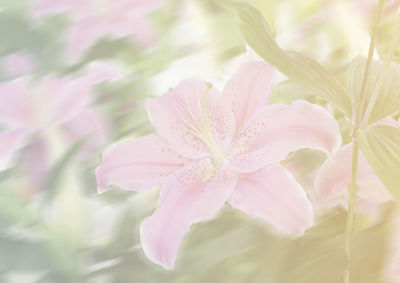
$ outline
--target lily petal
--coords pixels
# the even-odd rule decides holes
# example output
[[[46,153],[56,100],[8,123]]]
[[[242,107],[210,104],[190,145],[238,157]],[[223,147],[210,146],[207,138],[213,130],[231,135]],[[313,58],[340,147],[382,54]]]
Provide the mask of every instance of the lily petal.
[[[275,70],[268,64],[263,61],[253,61],[243,65],[231,80],[228,81],[223,90],[223,95],[226,101],[230,106],[235,116],[237,127],[239,130],[255,112],[260,107],[266,106],[270,92],[270,88],[276,75]]]
[[[24,96],[26,89],[25,81],[21,79],[17,79],[4,83],[0,83],[0,121],[13,126],[26,126],[26,123],[28,123],[32,114],[32,109]]]
[[[121,68],[109,62],[104,62],[96,61],[98,62],[94,62],[90,63],[87,69],[87,73],[85,77],[90,85],[95,85],[103,82],[110,81],[118,80],[124,76],[124,73]]]
[[[102,117],[99,112],[92,108],[86,108],[69,121],[65,123],[62,127],[69,139],[74,142],[83,137],[88,136],[88,138],[85,142],[83,149],[84,153],[88,153],[92,152],[97,149],[101,146],[105,144],[107,138],[108,128],[106,123]]]
[[[51,113],[52,121],[63,122],[73,118],[87,107],[90,101],[93,88],[100,83],[113,81],[119,79],[124,75],[123,71],[116,66],[108,64],[104,62],[97,61],[89,64],[85,74],[79,77],[75,78],[68,76],[53,78],[55,77],[48,77],[43,80],[43,85],[45,89],[45,92],[50,93],[49,98],[51,101]]]
[[[35,1],[34,2],[34,9],[36,16],[40,16],[47,13],[60,13],[65,12],[75,7],[78,7],[78,3],[81,1],[71,0],[37,0]]]
[[[34,65],[32,59],[26,54],[22,52],[18,52],[9,55],[3,59],[5,67],[4,65],[5,72],[8,76],[15,77],[21,76],[24,75],[31,73],[34,69]]]
[[[154,31],[154,27],[151,24],[147,19],[135,18],[131,18],[118,25],[116,29],[114,26],[113,33],[122,37],[125,33],[125,36],[131,35],[132,41],[139,44],[142,48],[148,48],[152,46],[156,41],[156,35]],[[128,28],[134,26],[134,29]]]
[[[214,146],[225,147],[230,144],[235,132],[235,123],[233,115],[227,105],[223,103],[220,93],[214,88],[209,89],[206,83],[196,79],[187,79],[181,83],[174,89],[165,95],[147,100],[146,105],[147,112],[151,122],[154,126],[161,137],[166,140],[173,149],[179,153],[187,157],[196,159],[208,156],[211,149],[206,144],[204,140],[195,135],[194,131],[201,132],[210,131],[212,138],[215,142]]]
[[[71,80],[68,78],[64,78],[60,79],[55,79],[51,87],[60,90],[53,97],[51,108],[51,114],[52,120],[60,123],[65,122],[71,119],[76,115],[82,111],[88,105],[90,100],[91,86],[85,78],[80,78]]]
[[[122,7],[126,9],[130,9],[130,10],[134,11],[135,15],[142,16],[147,15],[148,13],[153,11],[162,7],[166,3],[162,0],[152,0],[142,1],[138,0],[136,1],[124,1]]]
[[[399,123],[399,122],[395,120],[395,119],[390,116],[388,116],[374,123],[373,125],[384,125],[396,127],[400,128]]]
[[[288,105],[282,105],[276,104],[267,106],[259,109],[251,119],[246,124],[238,138],[236,145],[238,152],[230,158],[230,168],[236,172],[245,173],[252,172],[261,168],[267,165],[275,163],[285,159],[290,152],[303,148],[311,148],[329,152],[339,147],[341,143],[341,136],[337,123],[330,113],[323,108],[305,101],[300,100]]]
[[[229,201],[232,206],[241,210],[252,216],[258,217],[273,225],[281,231],[287,233],[300,235],[313,224],[313,212],[311,204],[307,198],[306,193],[289,172],[279,164],[273,164],[262,169],[252,173],[242,175],[238,182],[237,186]]]
[[[98,192],[104,192],[108,185],[115,185],[128,190],[141,190],[150,188],[154,186],[163,184],[170,176],[188,162],[190,161],[180,156],[169,148],[169,147],[163,140],[158,137],[152,136],[147,136],[131,141],[127,141],[119,143],[105,152],[104,151],[102,162],[96,169],[96,175],[98,188]]]
[[[324,203],[336,198],[345,193],[351,181],[352,153],[352,144],[347,144],[347,145],[338,150],[325,161],[316,177],[315,184],[318,202]],[[359,153],[357,177],[358,191],[359,196],[365,199],[378,203],[391,199],[391,196],[368,163],[363,155],[360,151]]]
[[[215,215],[231,195],[237,181],[236,175],[228,171],[221,170],[216,173],[209,179],[206,182],[205,179],[212,167],[210,159],[203,159],[180,170],[169,183],[164,186],[162,190],[167,190],[154,214],[142,223],[140,231],[142,246],[147,257],[152,261],[161,265],[167,269],[172,269],[174,265],[179,247],[182,239],[193,223],[209,219]]]
[[[97,17],[90,16],[86,17],[81,17],[73,22],[68,32],[66,42],[66,51],[69,56],[74,59],[78,59],[93,45],[97,42],[104,33],[104,27],[100,28],[96,18]]]
[[[51,167],[51,156],[49,150],[49,146],[46,139],[38,135],[37,136],[33,136],[26,148],[22,157],[23,159],[23,166],[25,169],[25,173],[30,181],[32,186],[38,191],[44,189],[45,182],[48,175],[48,171]]]

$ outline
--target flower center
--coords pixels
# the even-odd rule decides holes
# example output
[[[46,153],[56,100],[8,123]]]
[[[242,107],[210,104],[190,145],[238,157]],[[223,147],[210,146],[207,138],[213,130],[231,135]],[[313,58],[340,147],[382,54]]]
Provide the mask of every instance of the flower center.
[[[225,152],[224,152],[214,136],[211,124],[212,120],[212,112],[210,108],[211,107],[207,107],[207,99],[209,92],[213,85],[207,82],[207,88],[202,97],[197,96],[197,111],[198,113],[197,118],[194,111],[188,101],[185,102],[189,118],[185,118],[180,112],[180,117],[187,127],[187,131],[192,134],[198,138],[206,145],[209,150],[211,154],[214,165],[217,167],[221,166],[226,156]]]

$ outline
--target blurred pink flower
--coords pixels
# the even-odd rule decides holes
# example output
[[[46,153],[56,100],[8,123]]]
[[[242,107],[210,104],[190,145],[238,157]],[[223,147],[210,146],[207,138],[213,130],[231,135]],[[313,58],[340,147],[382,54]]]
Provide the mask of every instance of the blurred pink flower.
[[[36,185],[39,185],[48,166],[49,162],[47,152],[49,148],[45,138],[46,134],[49,130],[58,129],[69,142],[89,135],[88,139],[84,149],[92,149],[101,145],[105,140],[105,125],[96,110],[89,105],[93,86],[104,81],[116,79],[121,76],[121,72],[115,68],[101,63],[92,63],[84,76],[76,77],[69,76],[59,77],[48,77],[29,84],[27,78],[14,80],[0,84],[0,124],[6,125],[6,130],[0,133],[0,145],[4,145],[0,151],[0,159],[8,159],[19,148],[29,144],[23,159],[31,172]]]
[[[147,113],[159,136],[147,136],[134,140],[119,143],[104,153],[102,162],[96,171],[99,192],[103,192],[108,185],[116,185],[129,190],[143,190],[162,184],[159,206],[152,216],[143,222],[140,229],[143,249],[148,258],[168,269],[173,267],[181,240],[192,224],[213,217],[227,201],[232,206],[272,224],[282,232],[300,235],[314,222],[312,208],[303,189],[279,162],[285,158],[289,152],[306,147],[329,151],[336,149],[342,142],[336,122],[330,114],[320,107],[300,100],[290,105],[266,105],[275,70],[263,62],[250,62],[241,67],[239,71],[226,85],[222,94],[204,82],[194,79],[185,80],[167,94],[147,101]]]
[[[14,77],[20,76],[28,74],[32,72],[34,68],[33,63],[30,57],[23,53],[14,53],[7,56],[3,59],[4,69],[5,73],[9,76]]]
[[[347,191],[350,184],[351,177],[352,157],[352,144],[348,144],[343,147],[331,155],[322,166],[317,175],[315,181],[316,194],[317,194],[315,202],[319,208],[323,207],[327,205],[331,207],[339,204],[346,206]],[[379,204],[392,198],[369,164],[361,152],[359,152],[357,179],[357,192],[359,204],[363,204],[362,200],[368,200]]]
[[[315,188],[316,192],[315,201],[317,207],[341,205],[346,207],[347,192],[351,179],[352,157],[352,143],[344,146],[332,154],[324,163],[321,167],[315,179]],[[357,206],[360,212],[367,212],[378,204],[392,199],[392,197],[371,167],[361,151],[359,151],[357,177]],[[396,127],[400,127],[399,123],[388,116],[375,124],[389,125]]]
[[[154,31],[147,17],[150,12],[161,7],[166,2],[162,0],[116,0],[112,1],[92,0],[87,1],[67,0],[37,0],[35,9],[38,15],[51,12],[55,13],[66,12],[71,12],[72,24],[67,36],[67,53],[73,57],[78,57],[84,53],[87,49],[103,37],[107,36],[119,38],[128,37],[132,38],[133,42],[137,42],[143,47],[149,47],[154,41]]]

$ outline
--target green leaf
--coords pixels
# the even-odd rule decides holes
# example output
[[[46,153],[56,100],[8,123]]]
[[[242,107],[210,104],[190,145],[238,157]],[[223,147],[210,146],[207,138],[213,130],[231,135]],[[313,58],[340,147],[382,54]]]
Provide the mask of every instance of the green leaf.
[[[361,90],[367,63],[367,59],[362,57],[358,56],[352,62],[348,69],[347,78],[348,78],[348,82],[347,86],[353,102],[361,118],[365,115],[366,108],[369,103],[380,73],[383,71],[384,66],[384,62],[375,60],[372,61],[370,66],[367,80],[364,89],[363,97],[361,97]],[[396,63],[392,63],[385,77],[385,80],[370,114],[367,125],[374,123],[385,117],[392,115],[400,109],[400,65]]]
[[[51,269],[56,272],[62,274],[70,276],[78,276],[81,272],[81,265],[82,263],[79,259],[78,248],[75,244],[73,239],[71,239],[62,227],[51,225],[41,226],[40,234],[43,238],[44,248],[50,260],[51,264]]]
[[[400,160],[400,129],[389,126],[384,126],[381,125],[370,127],[364,130],[360,130],[358,134],[359,145],[364,155],[375,172],[388,190],[399,204],[400,202],[400,180],[399,176]]]
[[[266,21],[258,10],[251,6],[244,3],[237,3],[227,0],[215,0],[217,4],[231,11],[237,18],[241,30],[249,45],[267,62],[272,65],[289,78],[304,85],[315,93],[323,98],[350,117],[352,112],[350,100],[345,91],[343,86],[323,67],[318,62],[307,56],[292,52],[286,52],[277,45],[273,38],[269,27]]]
[[[396,18],[397,16],[396,9],[391,9],[390,13],[386,13],[385,16],[384,21],[382,21],[377,32],[376,50],[379,55],[379,58],[385,58],[389,50],[390,40],[394,33]],[[400,64],[400,45],[397,45],[394,51],[393,55],[392,60]]]
[[[138,230],[140,221],[136,217],[132,211],[133,210],[129,207],[125,209],[119,218],[116,224],[114,229],[115,231],[107,245],[103,245],[98,247],[94,250],[96,261],[107,261],[122,255],[130,248],[137,244],[138,240],[135,236],[138,234],[133,232]]]
[[[31,272],[45,270],[49,269],[51,266],[51,262],[49,257],[42,242],[37,241],[17,239],[10,237],[0,235],[0,274],[1,270]]]
[[[290,104],[294,101],[300,99],[307,99],[313,96],[313,93],[308,89],[297,83],[292,80],[286,80],[286,81],[273,85],[271,91],[271,95],[268,101],[271,104]]]
[[[5,224],[11,225],[16,224],[24,226],[32,225],[38,221],[38,216],[34,209],[29,206],[27,202],[22,200],[15,192],[11,190],[7,190],[8,188],[0,190],[0,227],[5,226]]]

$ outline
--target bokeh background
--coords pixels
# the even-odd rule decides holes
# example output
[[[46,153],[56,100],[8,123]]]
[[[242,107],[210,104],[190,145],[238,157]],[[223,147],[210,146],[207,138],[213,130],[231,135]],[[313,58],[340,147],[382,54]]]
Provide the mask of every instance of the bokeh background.
[[[97,195],[94,171],[101,159],[102,151],[117,141],[138,137],[153,132],[142,104],[145,98],[161,95],[187,77],[200,77],[220,88],[241,63],[258,58],[247,46],[232,15],[209,0],[135,0],[127,1],[97,0],[0,0],[0,135],[19,130],[20,138],[0,144],[0,282],[12,283],[79,282],[130,283],[172,282],[249,283],[340,283],[345,264],[344,243],[347,211],[342,207],[317,210],[316,225],[301,238],[283,237],[258,221],[228,207],[214,220],[194,225],[180,250],[177,266],[173,271],[166,271],[146,259],[141,249],[139,238],[139,224],[157,207],[158,189],[137,193],[115,189]],[[259,9],[267,20],[277,41],[282,48],[303,53],[315,58],[340,79],[346,80],[345,69],[356,55],[367,55],[376,2],[367,0],[243,0]],[[354,240],[353,282],[399,282],[397,260],[398,211],[394,204],[387,203],[357,216]],[[286,167],[297,166],[296,177],[307,190],[312,190],[312,174],[326,157],[310,150],[303,150],[290,155],[285,162]],[[303,87],[280,75],[272,90],[271,103],[289,103],[300,98],[327,106]],[[377,55],[385,54],[393,28],[395,10],[399,5],[399,1],[387,1],[382,22],[378,32]],[[348,130],[337,114],[345,142],[349,140]],[[394,59],[400,60],[400,49]]]

